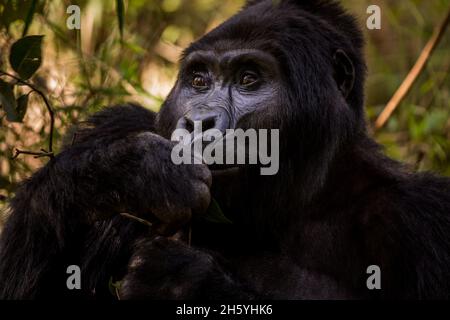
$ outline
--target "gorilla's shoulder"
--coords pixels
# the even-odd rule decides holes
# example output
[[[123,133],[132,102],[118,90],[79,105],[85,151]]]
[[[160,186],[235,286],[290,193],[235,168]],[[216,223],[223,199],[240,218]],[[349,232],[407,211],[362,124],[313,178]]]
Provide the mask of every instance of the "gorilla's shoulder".
[[[402,244],[407,247],[415,248],[410,252],[418,252],[417,247],[421,248],[429,254],[439,247],[445,248],[441,253],[445,251],[450,263],[450,227],[450,178],[436,175],[428,172],[422,173],[403,173],[397,176],[396,181],[392,180],[378,188],[370,195],[364,206],[363,224],[370,229],[376,225],[375,232],[379,235],[385,235],[398,245]]]
[[[420,173],[412,174],[402,186],[401,190],[405,198],[401,197],[403,204],[412,210],[422,210],[427,207],[429,211],[439,212],[447,216],[447,219],[450,219],[450,178],[427,172]]]
[[[130,103],[125,104],[109,106],[94,114],[84,121],[82,121],[70,129],[64,140],[63,144],[64,148],[75,143],[79,144],[88,141],[103,139],[111,140],[118,139],[133,133],[145,131],[154,131],[154,127],[156,114],[140,105]]]
[[[429,256],[436,263],[445,261],[450,266],[450,235],[448,231],[450,228],[450,179],[427,172],[412,174],[407,180],[395,187],[393,194],[388,198],[392,200],[386,203],[386,206],[391,208],[390,212],[394,214],[392,218],[400,222],[391,228],[397,235],[397,239],[401,239],[405,244],[410,246],[415,255]]]
[[[396,207],[401,223],[394,228],[396,241],[402,246],[402,255],[404,260],[415,272],[417,277],[421,292],[426,296],[439,296],[439,292],[449,292],[450,288],[450,200],[450,178],[440,177],[430,173],[414,174],[403,186],[398,196]]]

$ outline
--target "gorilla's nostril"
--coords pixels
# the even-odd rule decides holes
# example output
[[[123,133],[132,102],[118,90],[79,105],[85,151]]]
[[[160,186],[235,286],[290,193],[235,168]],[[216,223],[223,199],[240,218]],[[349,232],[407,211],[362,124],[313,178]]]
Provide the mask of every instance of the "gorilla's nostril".
[[[185,120],[185,129],[190,133],[192,133],[194,130],[194,123],[191,119],[187,118]]]
[[[223,133],[225,132],[229,125],[229,121],[227,117],[217,112],[190,112],[178,120],[176,128],[183,129],[191,133],[197,130],[202,130],[200,131],[205,132],[212,129],[216,129]]]
[[[216,122],[216,121],[215,117],[208,117],[203,119],[199,117],[199,118],[194,119],[190,117],[186,117],[183,122],[183,126],[188,132],[193,133],[194,129],[199,130],[199,125],[201,122],[201,130],[204,132],[210,129],[215,128]]]
[[[214,117],[210,118],[209,118],[202,121],[202,131],[206,131],[210,129],[215,128],[215,126],[216,122]]]

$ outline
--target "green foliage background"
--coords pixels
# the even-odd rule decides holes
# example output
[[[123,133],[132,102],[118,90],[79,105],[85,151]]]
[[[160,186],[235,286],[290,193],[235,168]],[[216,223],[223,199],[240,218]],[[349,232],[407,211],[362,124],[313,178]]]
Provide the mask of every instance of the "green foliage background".
[[[183,48],[234,13],[242,6],[244,0],[135,0],[123,1],[73,0],[38,1],[26,0],[0,0],[0,70],[13,73],[8,57],[13,43],[25,35],[44,35],[42,47],[42,65],[28,81],[45,94],[56,112],[54,141],[56,153],[63,136],[69,126],[106,105],[134,101],[154,110],[158,109],[174,82],[177,70],[177,60]],[[434,29],[442,20],[450,5],[450,0],[342,0],[343,5],[357,16],[366,34],[366,55],[368,67],[366,98],[368,121],[371,125],[411,68]],[[390,119],[385,127],[375,133],[376,140],[385,146],[388,154],[413,166],[418,170],[431,170],[450,176],[450,32],[448,31],[412,90]],[[42,100],[38,95],[28,95],[26,114],[21,123],[9,122],[4,108],[0,108],[0,210],[4,210],[8,198],[13,194],[18,182],[27,177],[48,159],[22,155],[16,160],[10,159],[15,147],[27,150],[39,150],[47,145],[49,129],[49,118]],[[369,30],[365,29],[366,11],[369,4],[378,4],[382,11],[382,30]],[[66,25],[67,8],[74,3],[81,8],[81,31],[69,30]],[[15,97],[28,93],[26,87],[14,86]],[[4,82],[13,80],[2,76]]]

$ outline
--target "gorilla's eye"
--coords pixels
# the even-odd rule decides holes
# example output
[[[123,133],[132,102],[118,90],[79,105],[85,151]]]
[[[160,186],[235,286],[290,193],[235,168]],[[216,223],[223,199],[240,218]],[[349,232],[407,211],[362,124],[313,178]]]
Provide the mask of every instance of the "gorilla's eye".
[[[196,74],[193,78],[192,81],[192,85],[193,87],[198,89],[202,89],[207,87],[207,83],[206,78],[200,75]]]
[[[242,74],[240,81],[240,85],[247,87],[252,85],[256,83],[258,80],[258,78],[256,74],[252,72],[246,72]]]

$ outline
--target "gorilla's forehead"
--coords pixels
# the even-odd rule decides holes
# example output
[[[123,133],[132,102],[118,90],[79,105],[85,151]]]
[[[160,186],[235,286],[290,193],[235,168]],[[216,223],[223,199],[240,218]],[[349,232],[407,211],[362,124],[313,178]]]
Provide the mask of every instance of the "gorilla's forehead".
[[[280,61],[286,60],[286,58],[296,56],[295,60],[308,58],[308,53],[315,55],[322,53],[326,54],[338,46],[345,48],[349,51],[355,49],[360,50],[363,45],[362,36],[353,17],[347,14],[338,4],[333,1],[320,0],[321,5],[313,6],[310,1],[288,0],[275,1],[271,0],[256,0],[249,2],[248,6],[214,29],[195,42],[185,50],[184,56],[188,56],[192,52],[201,50],[228,51],[229,49],[252,48],[270,53]]]
[[[313,37],[311,27],[303,27],[303,21],[299,18],[294,28],[286,25],[286,19],[274,19],[273,16],[267,17],[263,15],[259,16],[244,11],[231,18],[190,45],[184,52],[183,57],[189,57],[193,52],[200,51],[209,51],[213,52],[217,55],[226,55],[233,51],[257,50],[268,53],[275,57],[283,59],[284,54],[296,52],[302,47],[306,46],[310,43],[309,38]],[[307,25],[306,20],[304,24]]]
[[[189,46],[184,52],[183,57],[189,57],[193,52],[200,51],[209,51],[213,52],[217,55],[225,55],[232,51],[252,51],[250,50],[265,52],[276,56],[280,52],[278,40],[282,40],[275,35],[270,35],[268,31],[264,37],[259,35],[247,35],[243,33],[239,35],[234,35],[229,33],[224,36],[216,36],[216,33],[211,33],[207,34],[200,39]]]

